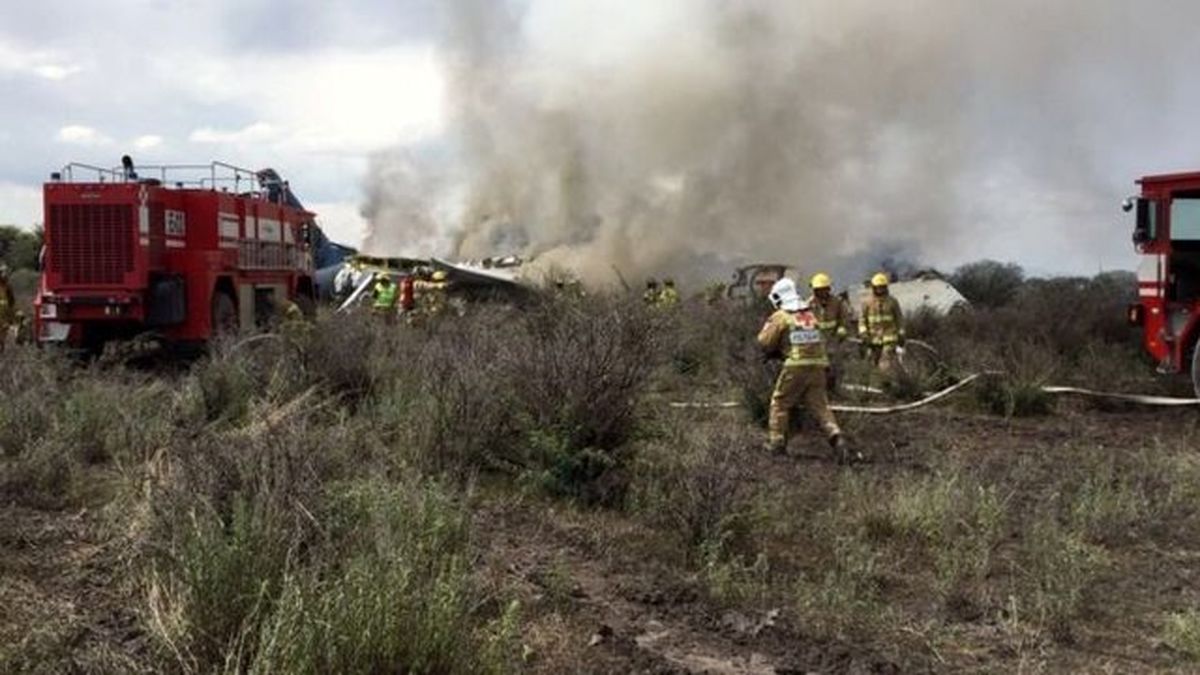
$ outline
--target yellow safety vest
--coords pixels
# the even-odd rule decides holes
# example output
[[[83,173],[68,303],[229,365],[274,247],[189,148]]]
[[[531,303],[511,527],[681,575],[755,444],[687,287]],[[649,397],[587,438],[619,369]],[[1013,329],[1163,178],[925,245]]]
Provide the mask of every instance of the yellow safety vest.
[[[387,309],[394,306],[396,295],[396,288],[395,284],[390,283],[386,284],[380,284],[376,286],[376,296],[374,302],[374,308],[379,309]]]

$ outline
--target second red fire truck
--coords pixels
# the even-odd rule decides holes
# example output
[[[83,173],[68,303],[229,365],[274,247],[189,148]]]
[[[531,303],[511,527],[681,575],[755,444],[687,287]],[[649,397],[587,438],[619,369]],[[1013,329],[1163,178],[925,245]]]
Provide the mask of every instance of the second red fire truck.
[[[1140,195],[1128,199],[1124,204],[1125,211],[1135,211],[1136,217],[1133,242],[1142,259],[1138,272],[1139,302],[1130,308],[1130,322],[1142,327],[1145,348],[1157,362],[1162,373],[1189,374],[1197,394],[1200,398],[1200,172],[1147,176],[1138,181],[1141,187]]]

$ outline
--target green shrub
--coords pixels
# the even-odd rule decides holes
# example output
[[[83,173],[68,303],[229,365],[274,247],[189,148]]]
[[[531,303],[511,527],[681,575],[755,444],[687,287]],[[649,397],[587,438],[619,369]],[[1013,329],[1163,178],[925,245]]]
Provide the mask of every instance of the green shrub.
[[[1032,611],[1031,621],[1036,628],[1049,631],[1057,639],[1068,639],[1072,634],[1072,621],[1082,612],[1086,591],[1107,562],[1107,557],[1103,549],[1087,543],[1081,534],[1063,528],[1054,518],[1043,518],[1034,523],[1022,544],[1018,582],[1020,595],[1024,605]]]
[[[314,570],[288,575],[278,607],[264,626],[250,671],[263,673],[386,672],[449,673],[506,672],[514,655],[515,604],[488,626],[471,615],[478,598],[471,581],[467,551],[469,532],[467,513],[434,486],[389,486],[378,482],[349,485],[335,495],[327,518],[337,544]]]
[[[1200,661],[1200,610],[1190,609],[1183,612],[1172,613],[1166,617],[1163,633],[1163,642],[1168,646],[1193,661]]]

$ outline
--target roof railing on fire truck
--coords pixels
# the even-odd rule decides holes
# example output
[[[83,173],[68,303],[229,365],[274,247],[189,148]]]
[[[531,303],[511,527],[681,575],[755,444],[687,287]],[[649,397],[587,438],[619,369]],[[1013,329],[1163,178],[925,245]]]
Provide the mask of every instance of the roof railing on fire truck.
[[[268,187],[256,171],[217,161],[207,164],[149,165],[106,168],[78,162],[69,163],[59,172],[51,173],[51,179],[56,182],[76,182],[76,173],[83,174],[77,182],[122,183],[139,182],[153,177],[164,186],[177,188],[218,189],[227,190],[231,186],[233,192],[239,194],[247,193],[259,198],[263,197],[262,187]]]

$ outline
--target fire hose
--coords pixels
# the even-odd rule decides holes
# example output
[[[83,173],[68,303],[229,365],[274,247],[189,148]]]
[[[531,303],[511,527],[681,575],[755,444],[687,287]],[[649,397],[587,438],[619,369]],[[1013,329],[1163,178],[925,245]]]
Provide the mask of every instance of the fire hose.
[[[865,406],[836,404],[829,406],[834,412],[883,415],[906,412],[927,406],[953,394],[984,377],[1006,375],[1000,371],[985,371],[968,375],[957,382],[939,391],[928,394],[920,400],[888,406]],[[1050,395],[1074,395],[1092,398],[1099,398],[1156,407],[1179,407],[1200,406],[1200,398],[1183,398],[1124,393],[1103,392],[1079,387],[1046,385],[1039,388],[1041,392]],[[728,409],[742,407],[740,403],[733,401],[711,403],[695,402],[679,402],[670,404],[672,408]],[[884,394],[884,390],[862,385],[847,384],[843,386],[848,390],[872,394]],[[940,360],[940,355],[932,345],[918,340],[908,341],[926,350]],[[858,343],[855,338],[847,342]]]
[[[996,372],[984,372],[969,375],[956,383],[917,401],[889,406],[864,406],[835,404],[829,407],[835,412],[862,414],[894,414],[914,410],[934,403],[970,385],[985,376],[1003,375]],[[1148,395],[1103,392],[1082,388],[1062,386],[1044,386],[1039,389],[1044,393],[1052,395],[1077,395],[1095,398],[1101,398],[1158,407],[1183,407],[1200,405],[1200,399],[1179,398]],[[672,402],[669,407],[679,409],[728,409],[742,407],[740,403],[733,401],[711,403],[697,402]],[[857,389],[874,393],[882,393],[882,391],[866,387],[857,387]]]

